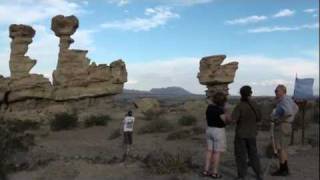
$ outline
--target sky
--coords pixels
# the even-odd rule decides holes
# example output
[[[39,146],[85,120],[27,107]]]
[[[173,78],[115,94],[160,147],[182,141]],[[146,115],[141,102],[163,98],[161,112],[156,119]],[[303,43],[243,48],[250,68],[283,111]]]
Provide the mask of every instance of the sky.
[[[240,62],[234,82],[229,86],[231,95],[238,95],[239,88],[244,85],[251,85],[255,95],[272,95],[277,84],[285,84],[288,89],[288,93],[292,95],[296,75],[300,78],[315,78],[314,93],[319,95],[319,0],[313,0],[89,0],[0,0],[0,75],[10,76],[9,66],[10,42],[8,27],[12,24],[23,24],[30,25],[37,31],[27,55],[38,61],[31,73],[43,74],[52,80],[52,72],[56,67],[58,55],[58,39],[50,29],[51,18],[59,14],[66,15],[76,15],[80,22],[78,30],[72,37],[75,41],[70,48],[89,50],[88,57],[98,64],[109,64],[115,60],[121,59],[125,61],[128,73],[128,82],[124,84],[126,89],[146,90],[163,87],[174,86],[180,86],[193,93],[203,94],[206,88],[198,83],[199,62],[202,57],[213,55],[225,54],[227,57],[224,63],[235,61]]]

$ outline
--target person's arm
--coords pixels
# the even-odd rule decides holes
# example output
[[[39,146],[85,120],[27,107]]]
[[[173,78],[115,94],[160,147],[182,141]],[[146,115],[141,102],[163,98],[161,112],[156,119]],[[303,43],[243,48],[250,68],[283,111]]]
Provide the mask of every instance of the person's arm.
[[[272,115],[272,120],[276,120],[274,121],[280,120],[280,118],[281,118],[285,115],[285,111],[284,110],[281,106],[277,106],[272,113],[271,117]]]

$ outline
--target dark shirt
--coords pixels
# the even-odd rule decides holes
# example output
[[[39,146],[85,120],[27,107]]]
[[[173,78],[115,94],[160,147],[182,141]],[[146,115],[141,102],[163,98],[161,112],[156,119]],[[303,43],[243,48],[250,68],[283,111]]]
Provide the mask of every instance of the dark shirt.
[[[236,131],[236,136],[242,138],[252,138],[256,137],[257,133],[257,124],[261,119],[261,111],[257,104],[253,101],[249,101],[249,103],[244,101],[242,101],[238,104],[237,104],[232,113],[232,119],[237,122]]]
[[[224,128],[226,125],[222,119],[221,119],[220,115],[224,114],[224,111],[222,107],[215,105],[208,105],[207,109],[206,114],[207,123],[208,127],[213,127]]]

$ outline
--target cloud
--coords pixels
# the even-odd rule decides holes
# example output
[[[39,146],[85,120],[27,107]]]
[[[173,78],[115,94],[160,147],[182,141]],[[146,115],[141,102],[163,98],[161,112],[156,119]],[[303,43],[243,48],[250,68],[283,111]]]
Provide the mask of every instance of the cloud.
[[[267,19],[269,19],[265,16],[259,16],[256,15],[252,16],[241,18],[230,20],[228,20],[224,23],[231,25],[242,24],[242,25],[244,24],[255,23],[266,20]]]
[[[274,18],[287,17],[292,16],[296,13],[294,12],[296,11],[288,9],[284,9],[282,10],[281,10],[277,13],[273,15]]]
[[[116,4],[121,7],[122,6],[124,6],[130,3],[130,1],[128,0],[108,0],[108,2],[112,4]]]
[[[74,2],[70,2],[66,0],[23,0],[25,1],[17,0],[9,0],[11,1],[2,2],[0,5],[0,24],[11,24],[15,23],[24,24],[29,24],[50,18],[58,14],[63,14],[67,15],[74,14],[79,14],[85,12],[81,5]]]
[[[308,8],[310,9],[305,9],[304,12],[307,13],[313,13],[317,12],[317,9],[313,8]]]
[[[240,87],[247,84],[252,86],[256,95],[273,95],[273,91],[277,84],[285,84],[288,88],[290,94],[292,94],[294,85],[294,80],[296,72],[300,78],[308,77],[315,78],[315,82],[314,89],[316,93],[319,88],[319,69],[317,68],[319,64],[318,60],[313,58],[297,58],[293,57],[283,58],[272,58],[264,56],[252,55],[240,55],[226,58],[226,62],[237,61],[239,62],[239,66],[234,83],[230,84],[230,93],[233,95],[238,95]],[[205,86],[199,84],[197,77],[197,74],[199,70],[199,62],[202,57],[182,57],[180,58],[174,58],[170,59],[136,63],[127,63],[128,77],[129,82],[125,84],[125,88],[131,89],[146,90],[158,87],[179,86],[184,88],[193,93],[204,94]]]
[[[275,26],[267,27],[269,26],[255,28],[253,29],[249,29],[248,32],[251,33],[262,33],[279,32],[296,31],[297,31],[305,29],[319,29],[319,23],[316,23],[312,24],[306,24],[298,26],[288,27],[290,26]]]
[[[315,78],[314,92],[318,92],[319,88],[319,64],[318,59],[308,58],[305,59],[301,58],[290,57],[286,58],[272,58],[264,56],[250,55],[241,55],[239,56],[230,57],[230,60],[234,60],[239,62],[239,66],[234,83],[230,85],[230,90],[231,94],[238,94],[239,88],[244,85],[250,85],[254,88],[255,95],[273,95],[273,91],[277,84],[284,84],[287,86],[289,95],[293,93],[294,83],[296,73],[300,78]]]
[[[177,18],[179,18],[178,14],[171,11],[171,9],[172,8],[159,6],[159,7],[145,9],[145,15],[146,17],[141,18],[139,17],[130,19],[120,20],[109,22],[107,22],[101,25],[102,28],[111,29],[117,29],[121,30],[138,32],[139,31],[149,31],[149,30],[166,24],[169,20]]]

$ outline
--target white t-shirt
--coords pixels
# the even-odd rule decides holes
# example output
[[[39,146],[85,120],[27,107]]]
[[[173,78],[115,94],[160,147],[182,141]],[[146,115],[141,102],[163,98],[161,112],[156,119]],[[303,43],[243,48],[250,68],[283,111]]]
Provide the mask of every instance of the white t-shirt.
[[[133,131],[133,127],[135,118],[131,116],[126,116],[123,121],[123,128],[124,132]]]

